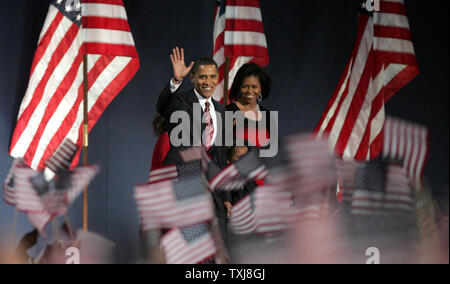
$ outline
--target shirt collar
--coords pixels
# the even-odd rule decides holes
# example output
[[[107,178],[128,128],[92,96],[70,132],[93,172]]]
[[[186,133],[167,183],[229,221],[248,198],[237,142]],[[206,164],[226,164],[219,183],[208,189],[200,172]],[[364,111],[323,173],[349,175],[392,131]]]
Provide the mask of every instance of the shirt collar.
[[[212,103],[211,97],[207,99],[205,98],[194,88],[194,92],[198,99],[200,104],[201,104],[202,108],[206,107],[205,106],[206,101],[208,101],[211,107]]]

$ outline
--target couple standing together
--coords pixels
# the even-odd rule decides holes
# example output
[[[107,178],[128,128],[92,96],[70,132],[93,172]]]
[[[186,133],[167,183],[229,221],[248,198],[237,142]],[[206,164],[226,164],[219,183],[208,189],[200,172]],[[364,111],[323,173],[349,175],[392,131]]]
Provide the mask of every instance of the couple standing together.
[[[267,109],[259,105],[259,102],[267,98],[271,87],[271,80],[265,70],[256,64],[250,63],[243,65],[237,73],[230,90],[229,97],[232,102],[226,107],[212,98],[214,92],[219,82],[219,69],[217,63],[211,58],[200,58],[186,66],[184,58],[184,50],[177,47],[172,50],[170,57],[173,70],[172,77],[158,98],[157,107],[158,114],[153,124],[154,130],[160,138],[155,146],[152,163],[152,170],[164,165],[176,164],[182,162],[179,152],[185,150],[190,146],[176,145],[170,141],[171,133],[179,124],[170,121],[171,115],[176,112],[181,111],[188,114],[190,119],[190,130],[194,129],[194,119],[197,115],[202,118],[201,127],[202,140],[212,160],[222,168],[236,158],[229,155],[243,155],[248,151],[248,147],[233,147],[232,152],[229,147],[221,146],[226,145],[218,133],[223,133],[225,126],[224,120],[218,119],[218,114],[225,118],[225,111],[230,111],[238,115],[242,115],[245,122],[244,129],[233,129],[233,136],[237,136],[246,141],[245,145],[259,146],[266,143],[259,141],[249,141],[251,137],[262,137],[248,134],[253,131],[248,128],[256,126],[255,132],[264,129],[267,140],[270,133],[270,120]],[[216,213],[222,233],[225,234],[227,210],[225,205],[230,203],[230,197],[213,192],[213,196],[216,207]],[[179,91],[183,80],[189,75],[193,88],[187,92]],[[189,131],[191,146],[199,134],[194,131]],[[201,109],[201,115],[193,113]],[[258,127],[257,124],[264,124],[265,128]],[[200,104],[200,108],[196,108],[194,104]]]

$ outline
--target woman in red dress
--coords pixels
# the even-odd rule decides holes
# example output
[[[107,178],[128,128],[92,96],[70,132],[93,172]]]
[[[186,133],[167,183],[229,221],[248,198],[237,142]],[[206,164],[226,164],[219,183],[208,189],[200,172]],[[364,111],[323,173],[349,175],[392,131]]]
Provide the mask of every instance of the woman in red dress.
[[[270,137],[270,126],[271,124],[270,111],[266,108],[260,105],[261,101],[267,99],[269,95],[271,87],[271,79],[265,69],[254,63],[246,63],[238,71],[234,79],[230,90],[229,97],[232,102],[226,107],[226,111],[231,111],[237,119],[234,122],[234,127],[233,132],[235,141],[242,140],[245,146],[250,147],[264,148],[269,147]],[[242,192],[237,191],[233,193],[233,199],[241,198],[247,193],[242,190]],[[256,185],[260,186],[264,184],[264,180],[256,180]],[[238,120],[244,123],[237,123]]]

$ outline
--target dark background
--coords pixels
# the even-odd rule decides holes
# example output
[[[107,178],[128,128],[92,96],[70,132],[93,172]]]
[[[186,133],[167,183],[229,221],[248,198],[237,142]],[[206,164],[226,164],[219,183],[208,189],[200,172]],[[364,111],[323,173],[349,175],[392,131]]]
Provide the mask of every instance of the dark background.
[[[101,172],[91,184],[89,192],[89,229],[117,242],[116,256],[118,262],[132,262],[139,254],[138,220],[133,198],[133,189],[136,184],[145,183],[156,138],[149,127],[154,115],[157,96],[172,75],[169,57],[170,49],[177,45],[185,48],[187,61],[198,57],[212,54],[213,10],[215,0],[124,0],[142,66],[137,74],[105,111],[90,135],[89,161],[101,165]],[[357,25],[357,13],[362,0],[296,0],[260,0],[270,57],[268,69],[273,79],[273,88],[270,98],[263,103],[268,109],[279,111],[280,135],[313,130],[334,90],[353,48]],[[449,70],[448,45],[448,1],[406,1],[407,14],[421,74],[399,92],[386,104],[387,113],[426,125],[430,131],[430,153],[425,175],[436,197],[448,199],[449,142],[448,127],[448,75]],[[8,153],[10,140],[20,103],[25,93],[35,48],[48,8],[49,0],[0,0],[0,179],[6,177],[12,160]],[[12,229],[14,208],[0,201],[0,237],[8,236]],[[81,198],[70,209],[69,218],[74,228],[81,227]],[[24,215],[20,213],[16,237],[31,229]],[[184,88],[190,87],[186,81]]]

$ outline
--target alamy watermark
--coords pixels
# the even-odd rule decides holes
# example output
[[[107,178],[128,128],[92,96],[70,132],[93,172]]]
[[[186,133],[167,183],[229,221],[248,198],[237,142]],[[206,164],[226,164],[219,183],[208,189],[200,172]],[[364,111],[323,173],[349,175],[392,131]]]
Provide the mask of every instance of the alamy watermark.
[[[368,256],[370,257],[366,260],[366,264],[380,264],[380,251],[378,248],[374,247],[370,247],[368,248],[367,249],[365,253],[367,257]]]
[[[268,112],[264,111],[259,112],[258,123],[256,120],[248,119],[240,112],[226,111],[224,118],[220,113],[216,112],[216,123],[214,145],[217,146],[242,146],[246,145],[246,141],[254,144],[260,146],[260,157],[267,158],[276,156],[278,152],[278,111],[272,111]],[[192,122],[190,114],[185,111],[177,111],[173,113],[170,118],[170,123],[177,124],[172,130],[170,134],[170,143],[175,147],[183,146],[188,147],[193,147],[200,146],[205,144],[205,133],[206,129],[201,133],[202,122],[205,123],[204,117],[201,117],[201,107],[198,102],[193,105],[193,111]],[[251,130],[246,132],[244,129]]]
[[[65,255],[69,257],[66,261],[66,264],[80,264],[80,252],[78,248],[76,247],[70,247],[66,249]]]

